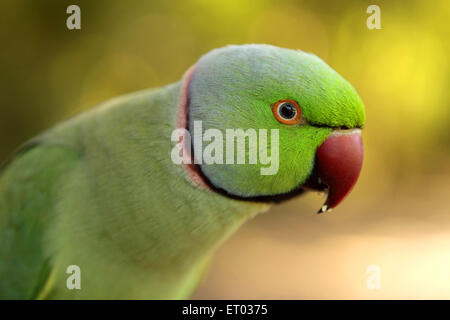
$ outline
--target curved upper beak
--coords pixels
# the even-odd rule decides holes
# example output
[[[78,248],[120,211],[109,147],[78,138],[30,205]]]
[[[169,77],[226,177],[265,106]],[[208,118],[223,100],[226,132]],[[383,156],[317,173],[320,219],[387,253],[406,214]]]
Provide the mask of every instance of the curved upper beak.
[[[363,146],[360,128],[350,130],[336,130],[327,138],[317,150],[315,168],[312,176],[306,184],[305,187],[319,190],[328,189],[328,195],[326,201],[318,213],[326,212],[337,206],[350,192],[356,183],[361,170],[363,158]]]

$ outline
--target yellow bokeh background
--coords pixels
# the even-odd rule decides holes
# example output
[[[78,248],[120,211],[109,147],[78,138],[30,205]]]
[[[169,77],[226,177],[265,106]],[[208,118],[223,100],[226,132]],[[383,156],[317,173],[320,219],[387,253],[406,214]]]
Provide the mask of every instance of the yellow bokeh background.
[[[133,1],[7,1],[2,2],[2,25],[0,32],[0,159],[4,158],[23,142],[56,123],[111,97],[146,88],[164,85],[176,81],[203,54],[214,48],[229,44],[264,43],[315,53],[353,84],[366,104],[367,124],[363,131],[365,147],[365,160],[360,180],[351,195],[332,214],[314,215],[323,200],[323,196],[310,194],[277,206],[248,223],[218,250],[210,272],[193,298],[450,298],[450,137],[449,132],[450,82],[450,4],[447,0],[425,1],[299,1],[251,0]],[[81,30],[70,31],[66,27],[66,6],[75,3],[81,7]],[[379,5],[381,10],[381,30],[368,30],[366,8],[372,4]],[[369,265],[379,266],[381,271],[381,289],[372,291],[367,286]]]

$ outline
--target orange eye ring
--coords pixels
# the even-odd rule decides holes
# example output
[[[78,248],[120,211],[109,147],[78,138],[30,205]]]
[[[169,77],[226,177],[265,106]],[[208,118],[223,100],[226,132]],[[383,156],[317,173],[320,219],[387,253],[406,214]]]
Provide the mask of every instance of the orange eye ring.
[[[280,100],[275,103],[272,107],[272,111],[275,117],[280,123],[290,125],[299,124],[301,117],[301,110],[297,102],[289,99]]]

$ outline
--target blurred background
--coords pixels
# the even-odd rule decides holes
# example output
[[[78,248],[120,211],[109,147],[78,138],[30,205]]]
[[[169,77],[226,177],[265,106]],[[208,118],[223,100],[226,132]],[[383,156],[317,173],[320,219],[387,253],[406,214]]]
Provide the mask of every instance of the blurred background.
[[[1,2],[2,18],[0,33],[0,160],[4,158],[23,142],[56,123],[111,97],[176,81],[201,55],[214,48],[229,44],[264,43],[312,52],[322,58],[355,86],[366,106],[367,124],[364,130],[365,160],[360,180],[350,196],[330,214],[316,215],[324,196],[311,194],[274,207],[245,225],[219,249],[209,274],[194,298],[285,298],[450,298],[450,136],[449,131],[450,81],[450,5],[449,1],[284,1],[276,0],[248,1],[211,0],[173,1],[39,1],[5,0]],[[381,30],[368,30],[366,8],[372,3],[381,7]],[[77,3],[81,9],[81,30],[68,30],[66,8]],[[374,272],[366,272],[369,266],[379,267],[379,290],[368,289],[367,282]]]

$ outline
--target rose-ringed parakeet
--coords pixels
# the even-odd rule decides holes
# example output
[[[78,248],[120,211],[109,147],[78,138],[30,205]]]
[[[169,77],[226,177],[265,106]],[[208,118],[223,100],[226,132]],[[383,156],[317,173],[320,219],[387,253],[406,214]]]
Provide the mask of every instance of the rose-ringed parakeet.
[[[358,95],[352,86],[319,58],[312,54],[265,45],[242,45],[217,49],[205,54],[177,83],[116,98],[57,126],[31,140],[2,165],[0,171],[0,298],[24,299],[93,298],[173,299],[189,297],[196,288],[215,249],[246,220],[269,208],[272,203],[296,196],[305,190],[321,190],[329,193],[326,202],[320,211],[326,211],[336,206],[349,192],[357,180],[362,165],[362,144],[360,130],[365,121],[364,107]],[[212,128],[225,134],[227,129],[277,130],[277,169],[271,174],[262,174],[263,163],[208,163],[196,161],[207,144],[200,146],[198,140],[184,141],[180,153],[195,161],[173,162],[175,142],[171,139],[176,128],[192,132],[200,121],[203,133]],[[72,265],[79,266],[81,288],[69,288],[67,268]],[[268,133],[265,153],[271,154],[273,142]]]

